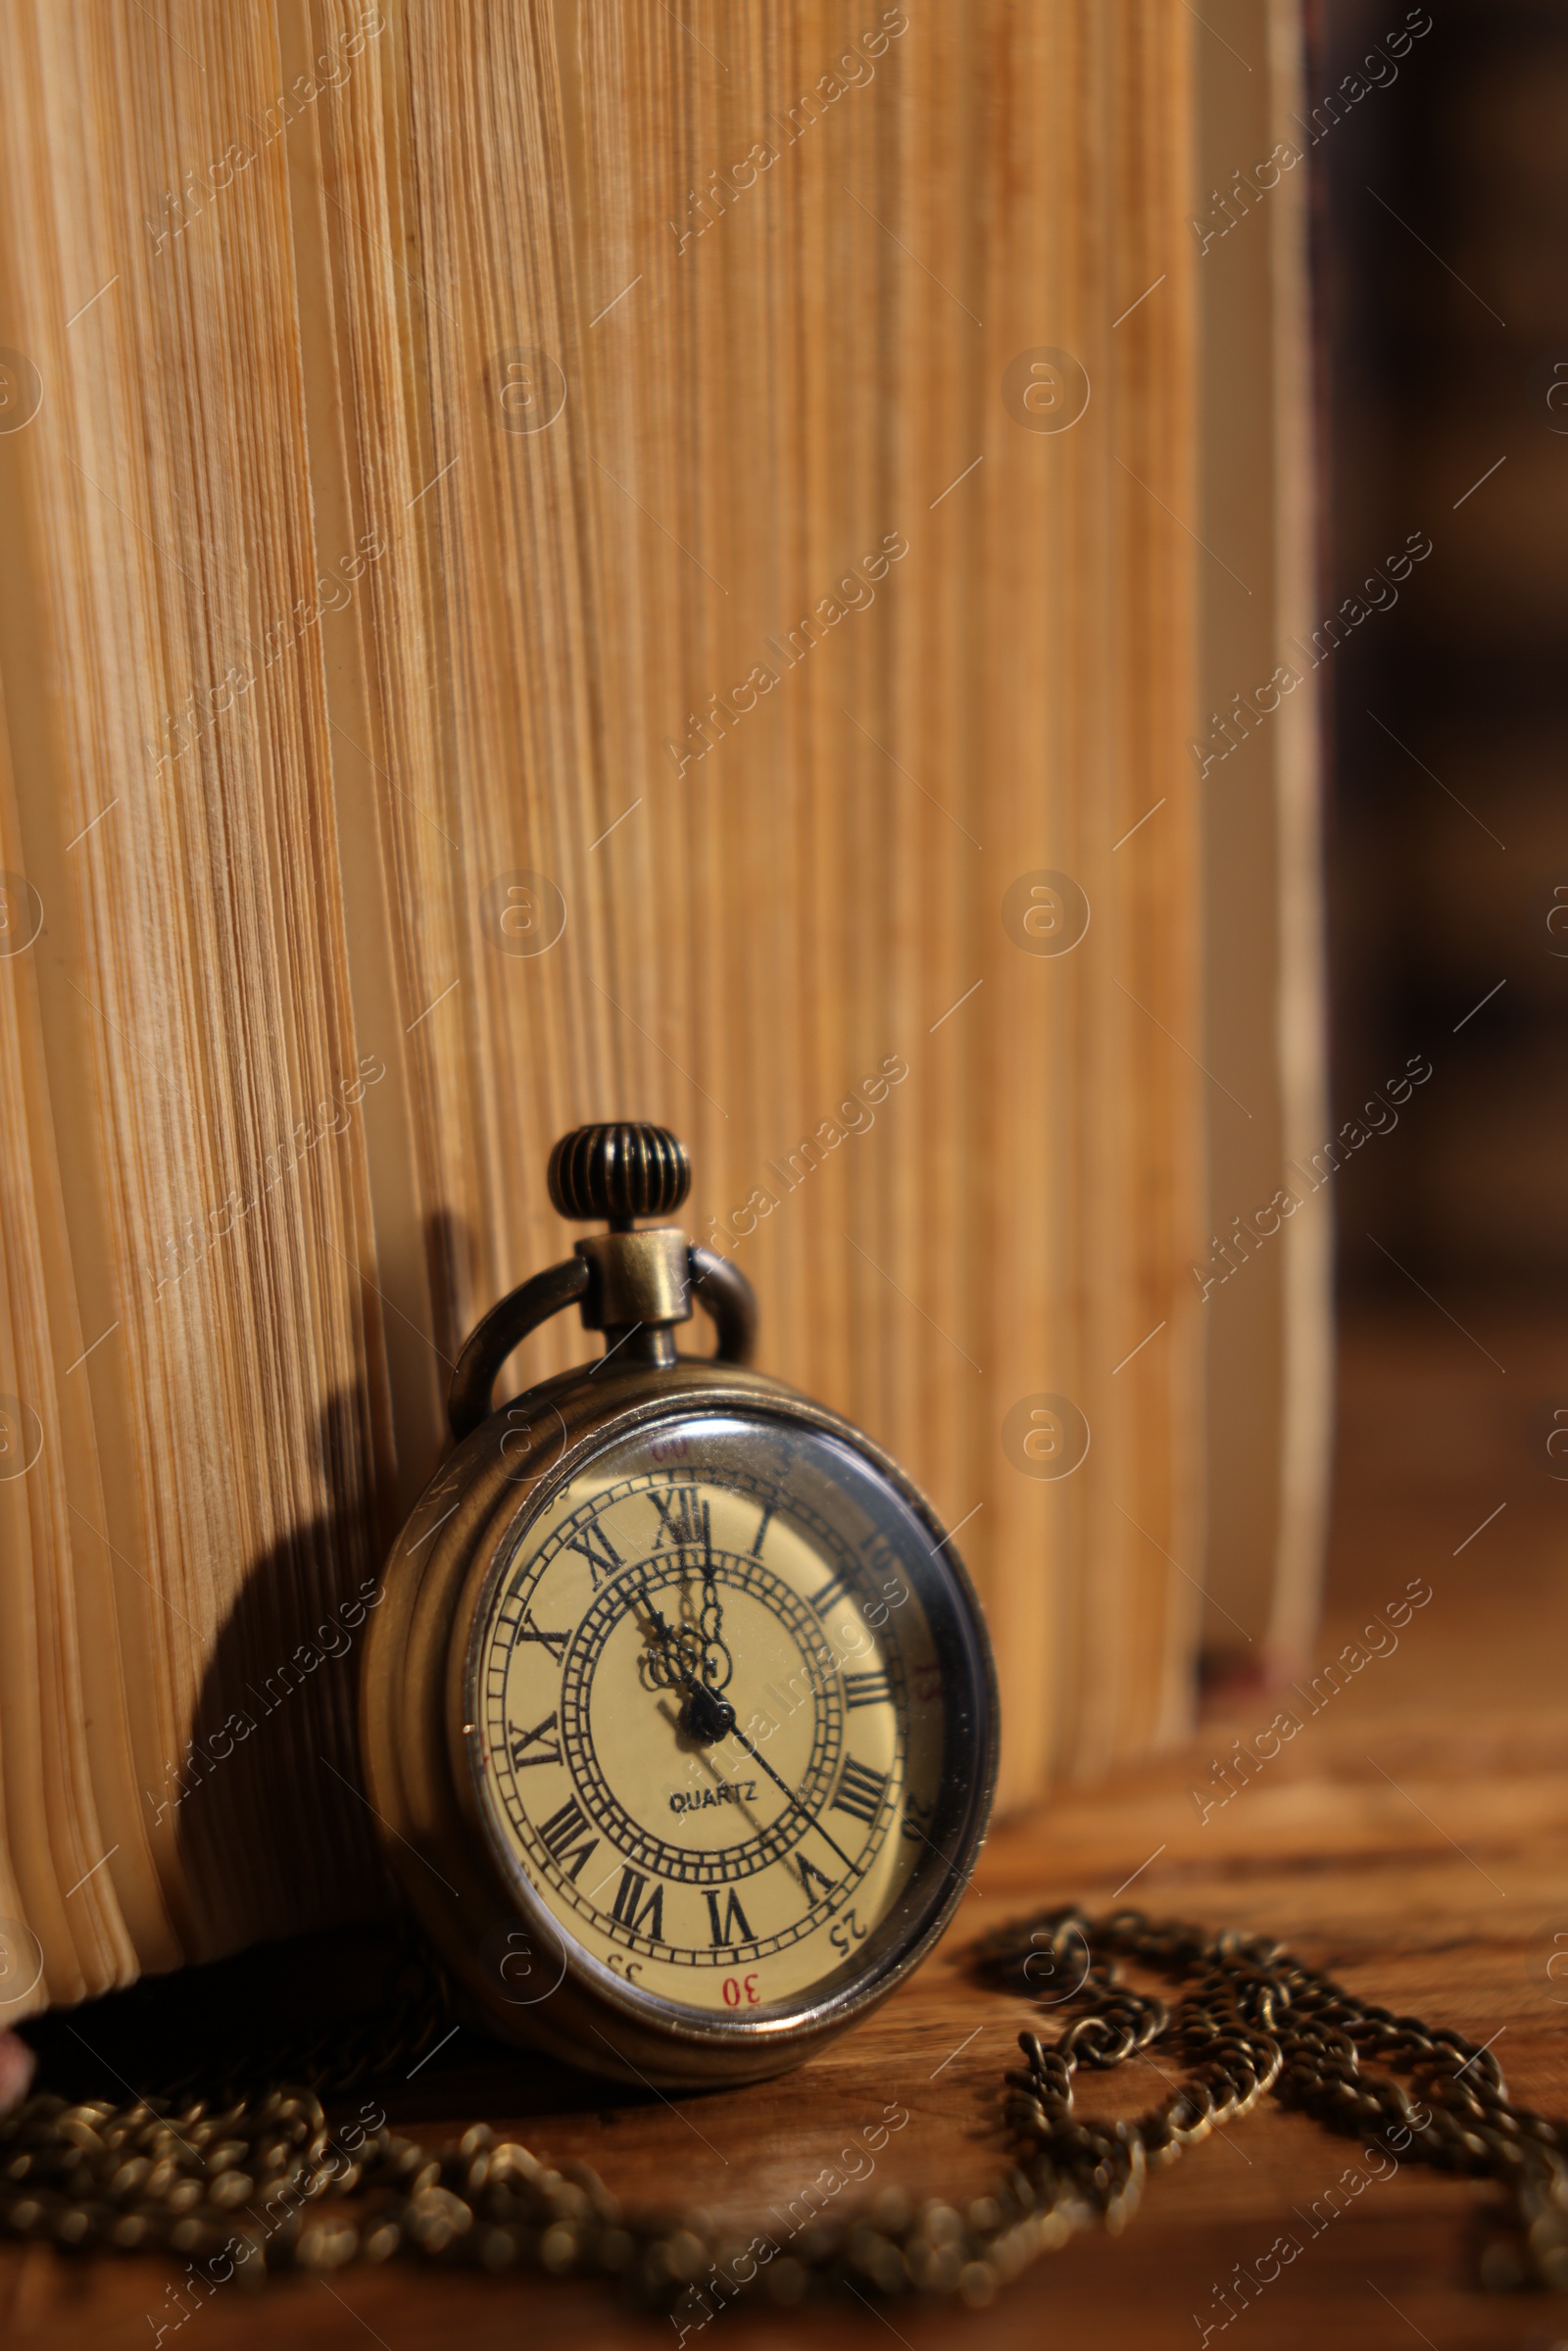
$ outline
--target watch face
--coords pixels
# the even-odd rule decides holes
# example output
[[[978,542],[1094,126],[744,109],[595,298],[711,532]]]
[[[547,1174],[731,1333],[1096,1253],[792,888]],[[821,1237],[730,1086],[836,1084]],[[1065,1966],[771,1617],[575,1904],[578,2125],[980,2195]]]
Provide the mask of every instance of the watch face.
[[[935,1535],[880,1470],[846,1442],[779,1411],[686,1408],[612,1441],[541,1501],[494,1564],[480,1595],[468,1650],[464,1737],[480,1817],[509,1881],[544,1907],[566,1963],[611,1973],[636,1998],[744,2025],[813,2011],[895,1965],[950,1904],[975,1839],[988,1777],[985,1665],[968,1599]]]

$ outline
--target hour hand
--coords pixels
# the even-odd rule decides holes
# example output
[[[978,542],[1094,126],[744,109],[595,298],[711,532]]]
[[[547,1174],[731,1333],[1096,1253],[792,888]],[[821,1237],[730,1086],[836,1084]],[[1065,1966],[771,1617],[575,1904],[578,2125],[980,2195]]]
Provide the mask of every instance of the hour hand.
[[[681,1720],[686,1733],[704,1744],[715,1744],[737,1728],[737,1717],[734,1708],[728,1700],[692,1675],[684,1677],[687,1694]]]
[[[683,1664],[674,1646],[674,1637],[661,1612],[649,1605],[649,1613],[667,1666],[686,1692],[680,1720],[683,1731],[703,1744],[714,1744],[735,1729],[737,1720],[733,1706]]]

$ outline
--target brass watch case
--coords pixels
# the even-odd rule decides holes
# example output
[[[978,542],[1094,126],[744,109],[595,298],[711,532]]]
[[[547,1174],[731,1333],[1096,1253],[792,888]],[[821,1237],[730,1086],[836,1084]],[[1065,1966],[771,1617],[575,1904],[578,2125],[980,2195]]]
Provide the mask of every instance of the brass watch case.
[[[986,1829],[998,1766],[998,1714],[994,1666],[977,1600],[941,1523],[902,1469],[855,1427],[777,1381],[728,1363],[682,1357],[659,1369],[605,1359],[545,1381],[495,1412],[461,1443],[424,1493],[392,1550],[369,1628],[362,1690],[362,1750],[368,1797],[385,1829],[384,1848],[404,1892],[460,1989],[492,2033],[611,2079],[675,2087],[750,2082],[800,2063],[885,1999],[932,1948],[958,1903]],[[476,1625],[523,1525],[609,1442],[688,1410],[727,1406],[783,1420],[841,1440],[893,1489],[930,1538],[934,1579],[945,1585],[957,1644],[949,1702],[967,1710],[956,1730],[969,1769],[937,1871],[912,1922],[886,1921],[854,1981],[787,2017],[707,2018],[607,1976],[575,1946],[486,1821],[467,1748],[477,1737],[469,1707]],[[509,1935],[538,1962],[547,1996],[521,2004],[509,1995],[497,1968]]]

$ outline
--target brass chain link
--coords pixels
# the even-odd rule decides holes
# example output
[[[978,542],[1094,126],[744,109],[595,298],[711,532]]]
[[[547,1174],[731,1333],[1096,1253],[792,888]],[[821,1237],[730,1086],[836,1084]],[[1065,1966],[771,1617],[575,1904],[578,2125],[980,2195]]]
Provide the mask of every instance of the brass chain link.
[[[956,2295],[973,2307],[1093,2222],[1118,2232],[1138,2207],[1147,2175],[1271,2093],[1338,2134],[1372,2137],[1396,2160],[1494,2181],[1504,2193],[1481,2271],[1485,2284],[1568,2286],[1568,2123],[1513,2104],[1494,2054],[1453,2033],[1359,2000],[1269,1940],[1122,1911],[1095,1919],[1070,1906],[1011,1923],[969,1954],[982,1979],[1072,2019],[1050,2044],[1026,2031],[1001,2105],[1012,2159],[985,2195],[958,2203],[884,2189],[841,2220],[817,2219],[781,2246],[767,2228],[717,2222],[704,2212],[626,2214],[588,2165],[548,2166],[480,2124],[436,2152],[385,2127],[331,2129],[322,2103],[435,2046],[453,2021],[443,1986],[427,1960],[404,1976],[400,1999],[331,2046],[295,2052],[302,2085],[250,2090],[217,2102],[186,2094],[125,2105],[33,2093],[0,2125],[0,2233],[75,2250],[156,2250],[180,2257],[214,2284],[298,2268],[320,2272],[400,2255],[495,2272],[518,2269],[613,2280],[635,2304],[688,2315],[694,2327],[741,2295],[791,2307],[814,2289],[844,2284],[879,2297]],[[1077,2115],[1073,2077],[1158,2050],[1183,2066],[1185,2079],[1137,2122],[1095,2121]],[[1181,1988],[1176,2006],[1124,1983],[1125,1961]]]

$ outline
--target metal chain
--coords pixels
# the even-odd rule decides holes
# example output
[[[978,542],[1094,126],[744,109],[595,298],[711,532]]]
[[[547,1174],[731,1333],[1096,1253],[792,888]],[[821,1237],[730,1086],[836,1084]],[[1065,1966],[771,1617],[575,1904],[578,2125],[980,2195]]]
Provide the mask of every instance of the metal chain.
[[[189,2096],[124,2105],[33,2094],[0,2126],[0,2232],[76,2250],[157,2250],[179,2256],[209,2288],[297,2267],[319,2272],[399,2255],[496,2272],[518,2269],[613,2280],[634,2303],[674,2313],[682,2338],[739,2296],[794,2306],[814,2289],[847,2285],[877,2296],[953,2296],[979,2307],[1038,2257],[1097,2221],[1117,2232],[1136,2211],[1147,2174],[1271,2093],[1338,2134],[1370,2135],[1395,2159],[1494,2180],[1504,2191],[1497,2229],[1481,2262],[1485,2284],[1568,2286],[1568,2123],[1514,2105],[1494,2053],[1455,2033],[1358,2000],[1271,1941],[1121,1911],[1094,1920],[1077,1908],[1054,1908],[1001,1929],[970,1953],[981,1978],[1071,2018],[1052,2043],[1022,2033],[1023,2066],[1006,2074],[1002,2112],[1012,2159],[986,2194],[961,2204],[886,2189],[841,2220],[818,2220],[782,2245],[769,2227],[716,2223],[705,2213],[627,2215],[587,2165],[549,2166],[480,2124],[436,2152],[384,2127],[330,2127],[321,2100],[366,2084],[373,2046],[382,2071],[432,2045],[451,2021],[444,1990],[430,1967],[403,1978],[397,2006],[365,2021],[352,2045],[300,2053],[309,2084],[247,2092],[218,2105]],[[1175,2089],[1135,2123],[1079,2117],[1073,2077],[1157,2050],[1185,2071]],[[1182,1989],[1175,2007],[1123,1982],[1127,1961]]]

